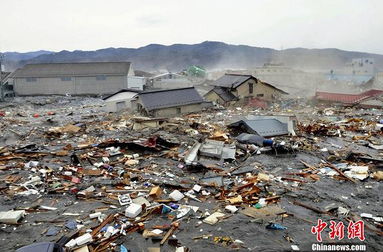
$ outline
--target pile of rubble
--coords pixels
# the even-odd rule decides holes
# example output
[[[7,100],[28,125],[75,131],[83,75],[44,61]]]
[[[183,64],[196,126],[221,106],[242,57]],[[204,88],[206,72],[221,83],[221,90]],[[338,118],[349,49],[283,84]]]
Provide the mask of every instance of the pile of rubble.
[[[97,101],[79,102],[79,98],[56,98],[57,102],[37,104],[27,100],[15,109],[11,103],[1,108],[0,128],[3,133],[0,148],[0,180],[1,204],[0,209],[1,251],[22,248],[18,251],[34,251],[32,246],[57,246],[69,251],[213,251],[218,249],[259,250],[309,250],[318,237],[311,232],[319,219],[329,222],[334,220],[346,223],[364,221],[366,243],[369,249],[378,250],[383,244],[383,215],[381,211],[381,197],[383,134],[381,116],[374,110],[347,111],[327,110],[320,116],[316,107],[304,107],[300,109],[275,107],[274,111],[263,111],[240,108],[191,114],[176,118],[145,118],[125,113],[105,114]],[[322,239],[327,242],[339,242],[322,233]]]

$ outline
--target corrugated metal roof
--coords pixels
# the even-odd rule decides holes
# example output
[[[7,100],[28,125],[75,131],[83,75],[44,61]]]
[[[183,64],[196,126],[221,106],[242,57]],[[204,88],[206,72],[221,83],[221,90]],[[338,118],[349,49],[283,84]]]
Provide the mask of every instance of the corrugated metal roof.
[[[145,108],[149,111],[155,109],[163,108],[172,107],[183,105],[196,104],[205,102],[193,86],[188,88],[174,89],[153,91],[140,93],[139,96]]]
[[[358,94],[344,94],[340,93],[320,92],[316,92],[315,98],[318,100],[336,102],[347,104],[355,104],[363,100],[376,96],[381,95],[383,94],[383,90],[375,90],[374,89]]]
[[[129,71],[131,66],[131,62],[87,62],[85,63],[52,63],[32,64],[28,64],[21,68],[16,70],[12,75],[13,78],[40,77],[50,77],[73,76],[85,76],[108,75],[127,75]]]
[[[257,134],[264,137],[269,137],[283,135],[287,135],[288,133],[288,128],[286,123],[283,123],[276,119],[259,119],[255,120],[241,120],[234,123],[228,126],[235,127],[242,125],[244,126],[248,129],[248,133]]]

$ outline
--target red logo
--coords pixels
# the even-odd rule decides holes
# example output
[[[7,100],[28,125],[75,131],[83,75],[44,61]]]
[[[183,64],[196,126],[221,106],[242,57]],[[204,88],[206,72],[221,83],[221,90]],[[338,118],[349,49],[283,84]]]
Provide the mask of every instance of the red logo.
[[[365,240],[364,229],[364,222],[361,220],[356,222],[351,221],[348,226],[348,239],[352,239],[359,238],[360,241],[364,241]]]
[[[313,234],[317,234],[317,241],[321,242],[322,240],[321,233],[327,225],[327,223],[323,222],[322,219],[318,219],[318,223],[317,226],[313,226],[311,229],[311,233]]]
[[[364,228],[364,222],[362,220],[355,222],[351,221],[348,226],[347,231],[348,235],[348,239],[353,239],[357,238],[361,241],[365,241]],[[330,221],[330,227],[329,238],[333,240],[337,238],[339,239],[337,240],[341,240],[344,238],[345,234],[344,230],[345,226],[342,222],[337,223],[334,221]],[[322,219],[318,219],[317,225],[311,227],[311,232],[312,234],[316,234],[316,238],[318,242],[322,242],[322,238],[321,234],[327,226],[327,223],[322,221]]]
[[[344,237],[344,226],[343,222],[339,222],[337,225],[335,221],[330,221],[331,225],[329,226],[331,230],[329,234],[330,239],[336,239],[334,238],[338,237],[338,240],[342,240]]]

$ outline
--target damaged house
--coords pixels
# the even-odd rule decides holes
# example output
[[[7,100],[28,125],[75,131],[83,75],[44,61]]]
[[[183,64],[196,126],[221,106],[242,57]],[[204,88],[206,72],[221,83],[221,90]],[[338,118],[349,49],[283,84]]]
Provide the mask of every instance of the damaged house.
[[[130,62],[89,62],[85,63],[56,63],[28,64],[12,73],[9,78],[11,79],[16,95],[64,95],[68,94],[75,95],[92,95],[111,94],[127,88],[142,90],[144,83],[144,78],[135,76]]]
[[[267,102],[271,102],[279,99],[282,95],[287,94],[286,92],[273,86],[273,85],[263,82],[251,75],[237,74],[226,74],[211,84],[215,87],[205,95],[205,98],[210,101],[215,102],[222,105],[231,105],[238,101],[243,103],[247,103],[253,99],[258,99]]]
[[[185,88],[164,90],[151,91],[145,92],[140,93],[134,101],[132,101],[133,105],[141,114],[145,116],[164,117],[171,116],[175,116],[187,113],[197,112],[202,110],[202,109],[211,105],[210,103],[205,101],[199,94],[194,87]]]

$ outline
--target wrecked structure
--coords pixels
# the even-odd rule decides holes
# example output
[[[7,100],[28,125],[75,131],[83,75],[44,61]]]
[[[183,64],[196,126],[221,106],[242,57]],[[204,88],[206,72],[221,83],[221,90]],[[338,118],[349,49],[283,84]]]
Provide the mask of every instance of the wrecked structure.
[[[94,95],[111,94],[126,88],[142,90],[146,80],[142,77],[135,77],[131,62],[88,62],[86,63],[56,63],[34,64],[28,64],[18,69],[9,76],[9,82],[13,87],[16,94],[20,96],[27,95],[64,95],[68,94],[75,95]]]
[[[379,108],[383,107],[383,90],[372,89],[358,94],[331,93],[329,92],[316,92],[314,99],[317,103],[332,104],[336,104],[346,106],[374,107],[378,107]]]
[[[196,112],[200,112],[203,108],[211,106],[211,104],[205,101],[199,94],[193,86],[188,88],[172,89],[152,91],[148,91],[140,93],[135,100],[131,101],[138,112],[146,116],[162,117],[171,116],[175,116],[187,113]]]
[[[282,90],[277,88],[270,84],[263,82],[255,77],[251,75],[239,74],[226,74],[211,84],[214,88],[204,96],[208,100],[223,105],[234,103],[238,101],[241,103],[247,103],[255,98],[264,101],[268,102],[272,102],[277,100],[283,95],[287,93]]]

